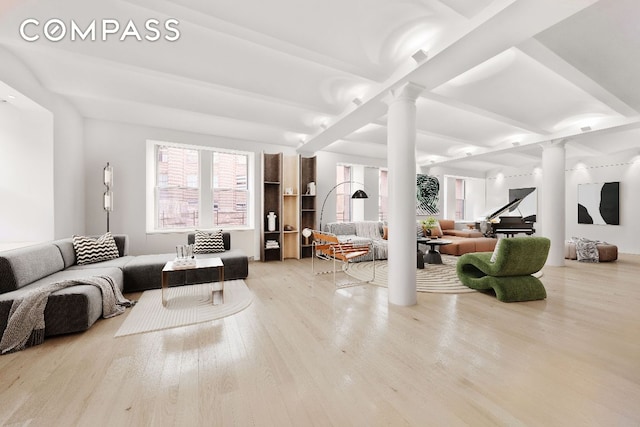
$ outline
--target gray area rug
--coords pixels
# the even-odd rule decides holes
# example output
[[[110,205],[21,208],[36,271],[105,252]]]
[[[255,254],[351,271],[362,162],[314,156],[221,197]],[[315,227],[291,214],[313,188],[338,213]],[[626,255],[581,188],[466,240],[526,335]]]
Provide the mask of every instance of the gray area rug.
[[[172,287],[165,291],[167,296],[167,306],[162,306],[161,289],[145,291],[137,303],[128,314],[125,320],[114,336],[117,337],[160,330],[190,325],[219,319],[240,312],[251,304],[253,295],[243,280],[232,280],[224,282],[224,303],[221,303],[219,293],[214,294],[216,305],[212,305],[212,284],[189,285]]]
[[[458,280],[456,269],[457,257],[452,256],[442,255],[443,264],[439,265],[433,264],[425,264],[425,269],[416,269],[416,276],[417,290],[420,292],[443,293],[467,293],[476,291],[465,286]],[[350,276],[358,280],[367,280],[371,278],[372,274],[373,266],[372,262],[351,263],[346,273]],[[388,265],[387,261],[376,261],[376,278],[371,284],[388,287]]]

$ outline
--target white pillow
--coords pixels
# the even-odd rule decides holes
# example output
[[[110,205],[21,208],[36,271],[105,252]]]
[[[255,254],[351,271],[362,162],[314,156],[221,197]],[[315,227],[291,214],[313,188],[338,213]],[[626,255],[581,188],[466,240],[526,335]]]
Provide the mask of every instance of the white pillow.
[[[500,238],[497,242],[490,260],[493,263],[495,263],[497,258],[497,255],[499,250],[500,244],[503,239],[504,238]]]

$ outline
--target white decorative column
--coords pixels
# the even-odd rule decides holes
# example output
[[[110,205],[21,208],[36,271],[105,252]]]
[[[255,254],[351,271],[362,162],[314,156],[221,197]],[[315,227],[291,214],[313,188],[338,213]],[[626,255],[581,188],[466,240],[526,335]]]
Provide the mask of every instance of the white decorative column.
[[[546,265],[555,266],[565,266],[564,245],[566,229],[565,188],[565,139],[542,143],[543,150],[542,157],[542,168],[541,215],[542,235],[552,241]]]
[[[414,305],[417,301],[416,278],[416,200],[415,192],[416,182],[416,99],[424,88],[413,83],[407,83],[392,91],[387,101],[389,105],[387,126],[388,132],[387,152],[388,162],[389,226],[388,253],[388,297],[391,304],[406,306]]]

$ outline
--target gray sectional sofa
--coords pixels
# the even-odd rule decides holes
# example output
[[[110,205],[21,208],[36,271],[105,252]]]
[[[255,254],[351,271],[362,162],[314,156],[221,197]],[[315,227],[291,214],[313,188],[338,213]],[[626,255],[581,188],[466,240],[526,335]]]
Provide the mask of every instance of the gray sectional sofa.
[[[133,256],[128,255],[128,237],[124,235],[113,235],[120,255],[117,259],[84,265],[77,265],[72,239],[64,239],[9,251],[0,252],[0,336],[4,332],[13,300],[20,298],[30,291],[38,287],[65,280],[81,279],[89,276],[104,275],[110,276],[124,293],[134,292],[161,287],[161,271],[166,262],[175,259],[175,253],[151,255]],[[91,285],[77,285],[56,292],[50,295],[45,310],[45,336],[49,336],[82,331],[88,329],[102,314],[102,297],[99,289]],[[225,280],[241,279],[248,277],[248,259],[242,250],[230,248],[230,233],[223,233],[225,252],[210,254],[199,254],[198,257],[221,257],[225,266]],[[194,284],[217,280],[217,271],[208,270],[209,273],[188,271],[176,272],[170,276],[170,285]],[[188,243],[193,243],[194,235],[189,234]]]
[[[375,260],[386,260],[388,252],[388,244],[387,240],[383,239],[384,223],[381,221],[357,221],[353,222],[334,222],[326,224],[322,230],[336,235],[340,242],[351,242],[355,244],[372,244],[374,249],[373,253],[354,259],[353,262],[371,261],[375,253]]]

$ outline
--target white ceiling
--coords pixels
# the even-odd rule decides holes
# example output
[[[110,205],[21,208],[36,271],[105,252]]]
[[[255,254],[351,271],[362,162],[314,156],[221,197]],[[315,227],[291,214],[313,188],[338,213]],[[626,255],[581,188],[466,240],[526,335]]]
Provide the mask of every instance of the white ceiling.
[[[636,0],[342,0],[214,0],[55,0],[5,0],[0,7],[0,43],[26,63],[45,87],[70,100],[85,117],[133,123],[297,147],[301,152],[323,150],[368,157],[386,158],[386,97],[390,90],[410,81],[426,87],[417,102],[417,158],[420,165],[445,165],[482,173],[502,165],[521,166],[539,164],[540,142],[568,137],[567,157],[610,154],[640,146],[640,122],[640,3]],[[124,26],[131,18],[144,36],[144,22],[148,19],[179,19],[179,41],[118,41],[118,34],[107,41],[47,41],[25,42],[17,31],[25,18],[36,18],[43,24],[53,17],[85,27],[91,20],[116,19]],[[417,63],[410,56],[421,48],[429,57]],[[363,101],[359,107],[351,101],[357,97]],[[39,33],[32,25],[29,33]]]

